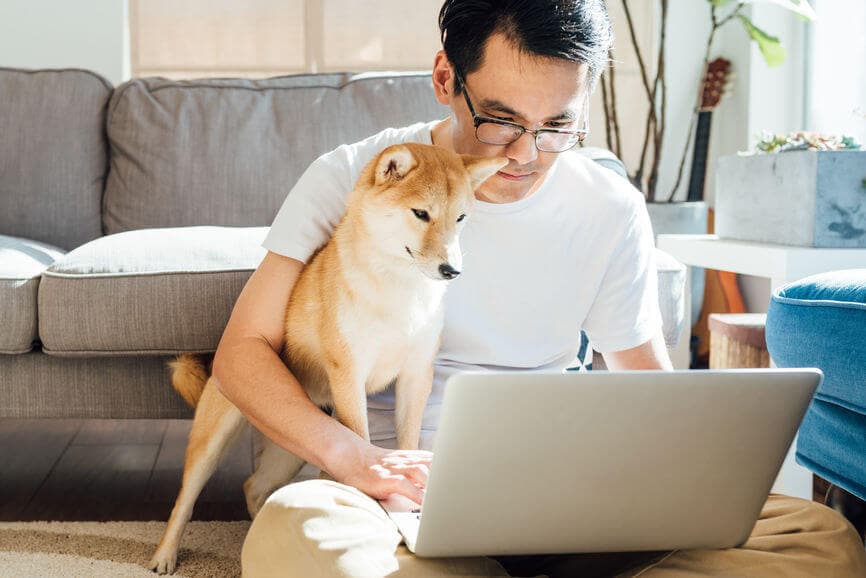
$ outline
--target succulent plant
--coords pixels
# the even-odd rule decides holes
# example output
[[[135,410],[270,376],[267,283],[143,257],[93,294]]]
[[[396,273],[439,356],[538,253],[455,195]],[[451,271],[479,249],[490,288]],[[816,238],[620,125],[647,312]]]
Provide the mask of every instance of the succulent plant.
[[[853,150],[861,150],[862,146],[854,137],[846,135],[839,136],[825,135],[816,132],[804,131],[797,131],[784,135],[778,135],[765,130],[755,145],[755,153],[772,153],[799,150],[826,151]]]

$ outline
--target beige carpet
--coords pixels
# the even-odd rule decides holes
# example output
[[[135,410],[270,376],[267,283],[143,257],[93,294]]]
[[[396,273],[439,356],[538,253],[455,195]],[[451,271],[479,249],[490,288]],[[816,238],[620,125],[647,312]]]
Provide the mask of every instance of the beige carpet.
[[[165,522],[0,522],[0,574],[17,578],[119,577],[155,577],[146,566],[165,528]],[[240,576],[240,553],[244,537],[250,525],[249,521],[225,522],[192,522],[187,526],[181,545],[175,577],[207,577]]]

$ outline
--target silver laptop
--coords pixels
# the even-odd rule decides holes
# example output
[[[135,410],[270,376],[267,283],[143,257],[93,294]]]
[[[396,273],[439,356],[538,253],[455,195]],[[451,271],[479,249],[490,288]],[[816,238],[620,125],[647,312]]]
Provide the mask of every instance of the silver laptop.
[[[723,548],[741,545],[750,534],[822,375],[818,369],[713,370],[709,371],[640,371],[572,373],[509,372],[457,374],[448,380],[423,507],[395,494],[381,503],[398,526],[410,551],[423,557]]]

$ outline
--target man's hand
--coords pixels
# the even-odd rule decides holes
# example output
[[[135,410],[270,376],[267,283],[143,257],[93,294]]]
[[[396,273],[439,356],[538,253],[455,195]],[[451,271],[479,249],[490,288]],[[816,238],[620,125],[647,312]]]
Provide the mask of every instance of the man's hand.
[[[329,472],[337,481],[357,488],[375,499],[385,499],[392,493],[403,495],[418,504],[422,503],[430,466],[433,456],[432,452],[421,450],[393,450],[381,448],[365,442],[345,454],[335,467],[331,467]]]

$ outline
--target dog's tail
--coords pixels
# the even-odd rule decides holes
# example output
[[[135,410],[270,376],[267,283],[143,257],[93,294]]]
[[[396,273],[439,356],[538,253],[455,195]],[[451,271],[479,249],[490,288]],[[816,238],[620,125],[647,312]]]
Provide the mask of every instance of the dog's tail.
[[[174,388],[193,409],[197,406],[210,374],[213,356],[204,356],[189,354],[181,354],[174,360],[167,363],[171,370],[171,383]]]

